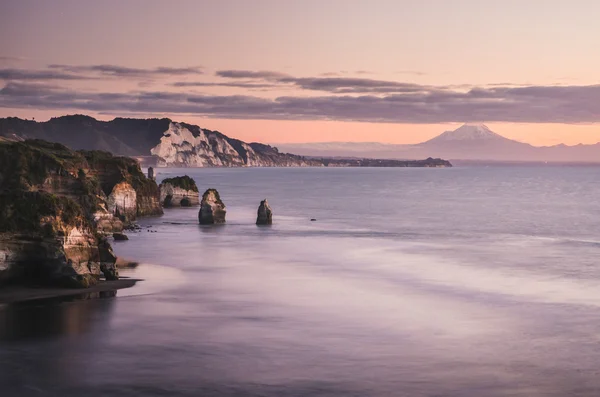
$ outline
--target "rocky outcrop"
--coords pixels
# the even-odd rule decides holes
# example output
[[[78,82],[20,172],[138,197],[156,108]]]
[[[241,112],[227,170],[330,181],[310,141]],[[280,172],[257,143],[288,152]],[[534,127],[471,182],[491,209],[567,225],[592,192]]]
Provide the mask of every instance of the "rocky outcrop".
[[[221,200],[218,191],[214,189],[207,189],[203,195],[198,216],[199,222],[201,225],[220,224],[225,223],[226,208],[224,203]]]
[[[158,202],[158,186],[142,174],[138,163],[132,159],[116,157],[104,152],[75,152],[62,145],[38,140],[19,142],[0,142],[0,282],[29,282],[70,287],[86,287],[95,283],[102,274],[108,280],[119,278],[114,255],[103,233],[121,232],[123,228],[123,220],[127,221],[146,212],[162,211]],[[155,205],[140,204],[140,199],[155,200]]]
[[[115,241],[125,241],[129,240],[128,236],[126,234],[122,233],[113,233],[113,237]]]
[[[114,186],[107,199],[107,210],[120,219],[126,221],[130,221],[135,219],[137,214],[137,194],[134,188],[127,182],[120,182]]]
[[[195,182],[193,179],[186,175],[181,177],[168,178],[162,181],[159,187],[161,204],[165,207],[175,207],[179,206],[186,207],[195,206],[200,204],[199,197],[199,192]]]
[[[272,223],[272,211],[267,201],[267,199],[264,199],[260,204],[257,213],[257,217],[256,224],[259,225],[271,225]]]
[[[106,195],[107,199],[112,195],[114,203],[106,208],[109,212],[122,217],[122,213],[116,214],[117,209],[126,211],[125,217],[128,222],[139,216],[158,215],[163,213],[160,203],[158,186],[155,181],[147,178],[141,170],[139,163],[134,159],[130,158],[113,156],[109,153],[100,151],[80,151],[79,154],[83,155],[88,164],[89,170],[86,174],[92,181],[100,186],[101,190],[100,194]],[[132,193],[131,188],[135,191],[135,211],[131,208],[132,202],[131,198]]]
[[[95,284],[102,273],[108,281],[119,277],[115,264],[116,258],[104,237],[97,234],[79,204],[69,198],[44,192],[2,192],[0,196],[0,283],[19,282],[42,284],[48,284],[65,287],[84,288]]]
[[[157,145],[150,150],[151,154],[157,157],[157,166],[202,167],[235,167],[250,166],[254,167],[293,166],[320,166],[319,162],[305,159],[299,156],[279,153],[277,149],[267,145],[257,144],[249,144],[226,136],[218,132],[204,129],[183,123],[171,122]]]

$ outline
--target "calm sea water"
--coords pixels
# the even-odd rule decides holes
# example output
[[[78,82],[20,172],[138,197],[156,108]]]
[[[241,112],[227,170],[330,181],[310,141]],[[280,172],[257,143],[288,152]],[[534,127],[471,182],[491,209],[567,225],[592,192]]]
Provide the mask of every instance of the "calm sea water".
[[[141,219],[142,233],[130,234],[130,241],[114,243],[116,254],[142,262],[136,270],[122,270],[122,275],[145,278],[134,288],[118,291],[116,298],[82,301],[19,304],[0,308],[0,394],[24,396],[130,396],[135,395],[224,396],[600,396],[600,168],[542,166],[435,169],[159,169],[159,178],[188,173],[202,189],[217,187],[228,208],[226,226],[199,227],[196,209],[170,209],[162,217]],[[273,227],[254,226],[258,203],[267,197],[275,213]]]

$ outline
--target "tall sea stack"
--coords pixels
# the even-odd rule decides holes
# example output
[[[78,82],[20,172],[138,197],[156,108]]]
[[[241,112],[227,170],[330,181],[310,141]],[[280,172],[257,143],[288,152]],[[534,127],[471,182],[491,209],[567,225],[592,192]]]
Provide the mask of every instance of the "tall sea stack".
[[[272,223],[272,211],[267,201],[267,199],[264,199],[260,204],[257,213],[257,217],[256,224],[259,225],[271,225]]]
[[[226,208],[224,203],[221,200],[218,191],[215,189],[209,189],[204,192],[200,205],[200,208],[198,216],[199,222],[202,225],[221,224],[225,223]]]

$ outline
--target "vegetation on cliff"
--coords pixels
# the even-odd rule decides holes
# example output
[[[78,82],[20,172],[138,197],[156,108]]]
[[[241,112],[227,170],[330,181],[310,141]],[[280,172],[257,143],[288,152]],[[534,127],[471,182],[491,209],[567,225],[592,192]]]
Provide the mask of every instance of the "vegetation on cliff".
[[[148,178],[141,170],[139,163],[134,159],[126,157],[114,156],[108,152],[95,150],[93,151],[78,151],[84,156],[93,172],[98,178],[104,194],[109,195],[114,187],[121,182],[126,182],[130,184],[136,192],[138,198],[137,207],[137,215],[140,216],[161,214],[162,210],[159,203],[159,191],[158,186],[154,180]]]
[[[225,206],[220,197],[219,193],[216,189],[212,188],[208,188],[204,193],[202,197],[202,202],[206,202],[209,201],[217,204],[224,207]],[[214,196],[214,198],[212,197],[210,196]]]
[[[128,182],[136,191],[137,197],[136,203],[138,215],[162,213],[158,198],[158,187],[155,182],[146,178],[136,160],[122,157],[116,157],[107,152],[93,151],[74,151],[60,144],[37,140],[29,140],[21,142],[0,141],[0,282],[22,279],[27,282],[35,275],[37,282],[74,287],[87,287],[94,284],[102,272],[108,281],[118,278],[114,255],[105,237],[96,232],[99,220],[113,219],[115,215],[108,210],[107,201],[115,186]]]
[[[67,197],[39,191],[5,191],[0,193],[0,232],[25,233],[38,233],[49,236],[59,232],[58,228],[62,224],[84,229],[92,230],[92,224],[80,205],[75,201]],[[57,222],[44,222],[49,218]]]
[[[195,182],[190,176],[184,175],[185,176],[180,176],[164,179],[161,183],[161,185],[166,184],[170,184],[174,187],[177,187],[182,189],[191,191],[195,192],[199,192],[198,188]]]

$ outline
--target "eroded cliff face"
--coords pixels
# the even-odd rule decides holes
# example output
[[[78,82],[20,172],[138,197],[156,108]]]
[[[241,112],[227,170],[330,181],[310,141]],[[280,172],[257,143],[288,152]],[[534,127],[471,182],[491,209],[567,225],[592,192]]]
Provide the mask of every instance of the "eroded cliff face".
[[[45,192],[2,192],[0,196],[0,282],[19,282],[85,288],[95,284],[102,274],[107,279],[117,279],[118,273],[115,264],[116,258],[105,238],[96,233],[92,224],[78,203],[68,197],[55,195]]]
[[[200,204],[198,192],[193,191],[180,188],[173,185],[169,183],[164,183],[160,185],[160,198],[161,202],[164,207],[191,206],[195,206]]]
[[[218,192],[216,189],[207,189],[203,195],[200,205],[200,209],[198,215],[199,223],[202,225],[206,225],[221,224],[225,223],[226,209],[225,205],[222,201]]]
[[[114,205],[107,206],[107,210],[115,210],[121,206],[126,212],[127,220],[133,220],[138,216],[159,215],[163,213],[159,198],[159,189],[155,181],[145,176],[136,160],[130,158],[113,156],[109,153],[98,151],[81,151],[90,165],[89,177],[95,178],[107,200],[115,200]],[[131,201],[132,191],[125,185],[120,184],[127,183],[135,192],[135,211],[131,211]]]
[[[120,182],[114,186],[107,199],[107,208],[108,212],[121,219],[128,220],[132,220],[136,218],[137,212],[137,194],[134,188],[127,182]]]
[[[164,132],[159,144],[151,149],[151,154],[157,157],[157,165],[163,167],[171,166],[176,167],[241,167],[245,166],[262,167],[284,166],[288,167],[307,166],[321,166],[322,164],[316,161],[307,160],[299,156],[279,153],[276,148],[260,144],[250,144],[230,138],[218,132],[203,129],[183,123],[170,122],[168,129]]]
[[[159,186],[161,204],[165,207],[174,207],[181,206],[186,207],[199,205],[200,204],[198,188],[194,180],[186,175],[164,179]]]
[[[113,156],[104,152],[75,152],[61,145],[42,141],[27,141],[23,142],[0,142],[0,282],[29,282],[70,287],[87,287],[95,283],[101,275],[108,279],[118,278],[114,254],[102,232],[108,233],[123,230],[123,220],[134,219],[145,212],[162,213],[158,200],[158,186],[144,176],[135,160]],[[140,204],[140,198],[146,200]]]

